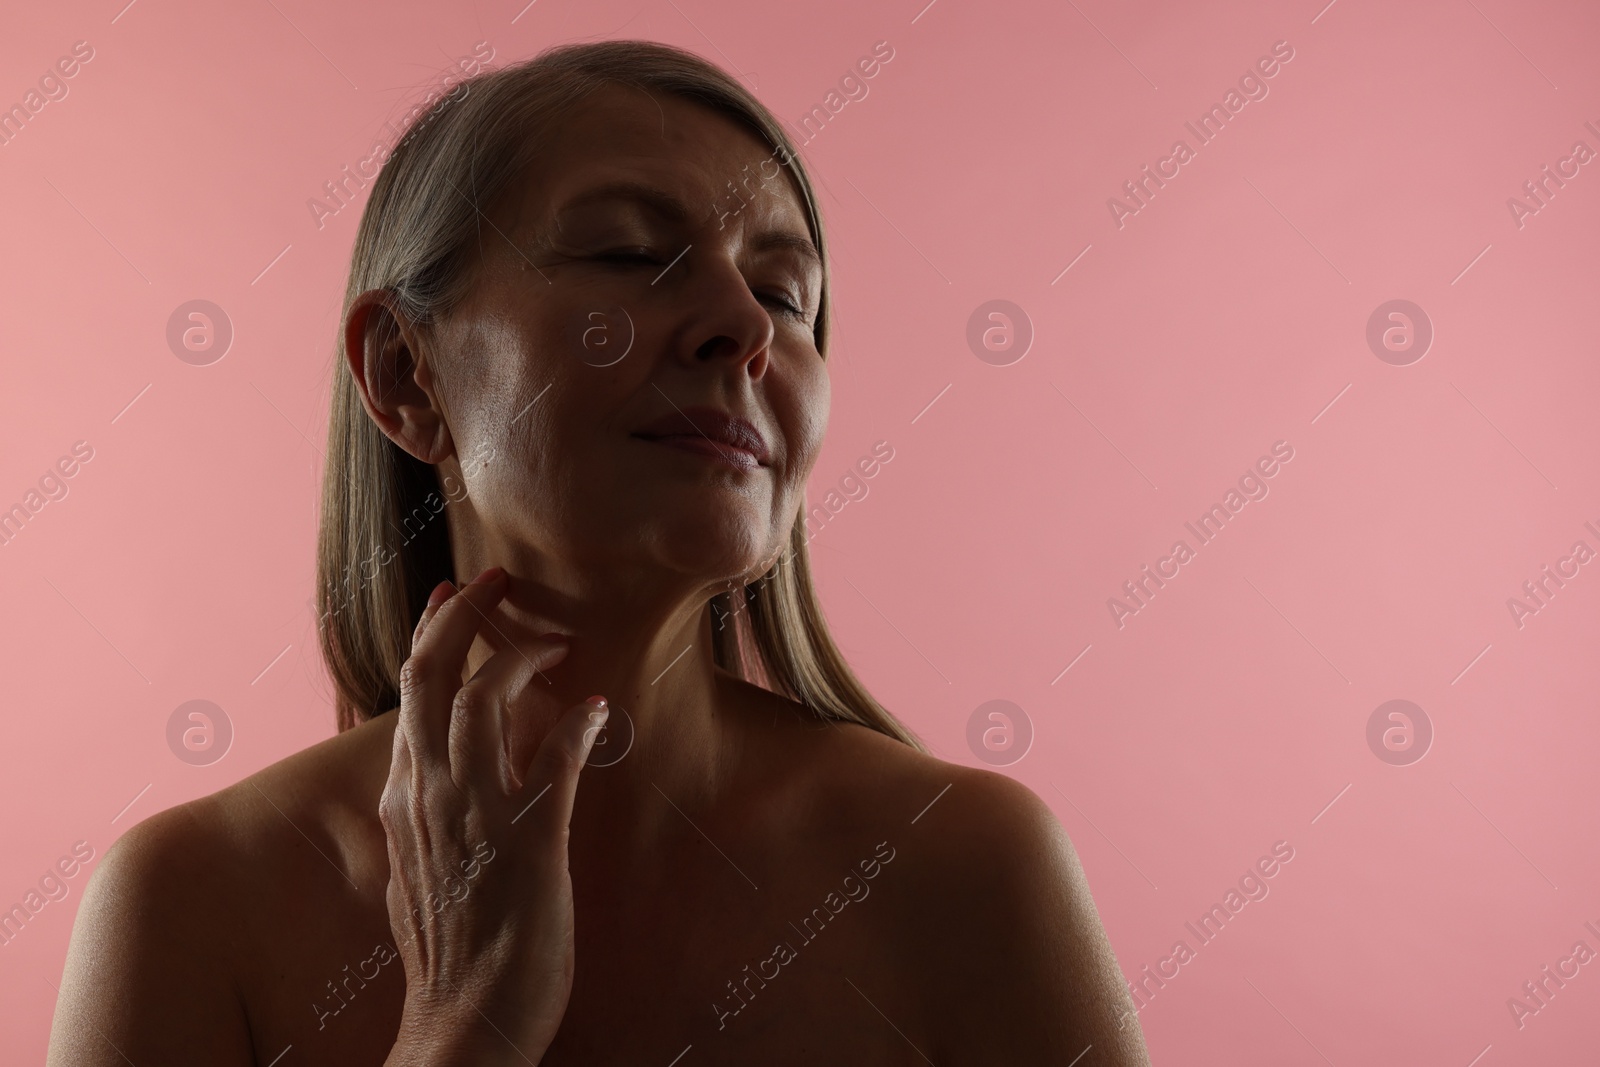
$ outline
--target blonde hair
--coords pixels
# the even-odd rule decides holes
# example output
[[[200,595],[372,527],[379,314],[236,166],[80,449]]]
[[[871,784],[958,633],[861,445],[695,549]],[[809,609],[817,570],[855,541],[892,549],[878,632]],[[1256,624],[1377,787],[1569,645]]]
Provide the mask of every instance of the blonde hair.
[[[538,154],[541,134],[589,92],[609,83],[668,93],[713,109],[750,129],[788,159],[824,269],[814,345],[825,359],[829,332],[827,245],[811,183],[785,130],[765,106],[725,72],[690,52],[657,43],[625,40],[559,46],[518,64],[476,74],[416,119],[381,169],[359,222],[340,322],[346,322],[354,298],[371,289],[387,290],[411,321],[425,326],[446,313],[468,290],[485,207],[495,202]],[[440,510],[438,473],[390,441],[366,414],[347,362],[336,355],[317,559],[319,637],[322,654],[336,686],[337,720],[341,733],[399,704],[399,674],[428,594],[441,580],[455,578],[447,524],[427,521]],[[822,722],[852,722],[879,731],[925,753],[926,745],[869,694],[834,643],[812,582],[802,504],[783,557],[763,577],[712,597],[715,665],[801,704]],[[418,526],[397,545],[389,532]]]

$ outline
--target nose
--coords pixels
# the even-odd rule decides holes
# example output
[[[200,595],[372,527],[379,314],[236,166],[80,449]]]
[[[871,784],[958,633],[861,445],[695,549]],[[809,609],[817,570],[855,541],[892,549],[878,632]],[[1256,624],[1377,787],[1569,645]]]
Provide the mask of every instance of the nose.
[[[685,356],[697,364],[713,360],[728,360],[740,366],[754,379],[765,373],[775,332],[773,321],[768,311],[751,291],[745,277],[731,257],[708,250],[689,266],[686,274],[691,279],[682,292],[693,312],[682,346]]]

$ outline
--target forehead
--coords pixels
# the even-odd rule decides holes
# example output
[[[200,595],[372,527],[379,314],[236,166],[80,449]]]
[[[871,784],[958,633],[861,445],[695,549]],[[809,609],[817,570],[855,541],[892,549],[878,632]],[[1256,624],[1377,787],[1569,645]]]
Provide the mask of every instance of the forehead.
[[[739,216],[752,215],[764,225],[780,225],[804,235],[809,232],[802,200],[780,156],[754,131],[732,118],[708,107],[668,94],[619,85],[604,85],[585,98],[543,137],[540,150],[528,170],[521,217],[547,218],[568,204],[584,200],[598,189],[631,184],[652,187],[681,202],[692,223],[715,222],[720,214],[740,205],[734,190],[738,189],[749,206]]]

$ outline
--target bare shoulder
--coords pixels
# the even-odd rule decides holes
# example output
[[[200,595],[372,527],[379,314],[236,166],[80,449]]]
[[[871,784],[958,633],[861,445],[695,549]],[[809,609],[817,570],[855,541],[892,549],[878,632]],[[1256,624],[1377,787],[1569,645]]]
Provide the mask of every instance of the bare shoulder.
[[[239,890],[259,883],[260,872],[270,869],[276,881],[293,874],[297,857],[311,848],[343,868],[361,864],[362,831],[376,827],[376,802],[388,770],[393,717],[372,721],[296,752],[251,774],[217,792],[164,810],[140,822],[114,843],[97,871],[109,887],[127,891],[126,895],[158,895],[165,899],[198,885],[213,890]]]
[[[218,792],[166,809],[137,823],[112,844],[90,877],[75,921],[52,1030],[50,1064],[194,1063],[243,1065],[253,1062],[243,986],[250,960],[257,958],[256,922],[308,869],[304,853],[336,847],[340,820],[357,821],[351,806],[361,787],[362,748],[377,744],[378,737],[353,738],[351,731],[290,756]],[[342,782],[335,790],[317,782]]]
[[[1052,811],[1029,787],[1010,777],[991,770],[954,763],[917,749],[873,728],[852,723],[816,723],[810,728],[818,735],[817,761],[824,779],[839,802],[874,810],[886,821],[919,831],[925,825],[939,829],[927,834],[929,859],[957,860],[975,848],[988,847],[1005,853],[1014,847],[1061,835],[1061,828]]]
[[[113,1065],[130,1056],[134,1062],[245,1064],[253,1062],[244,1010],[214,939],[227,930],[216,921],[203,887],[215,884],[219,872],[207,862],[212,856],[210,806],[199,800],[158,814],[136,825],[114,843],[91,875],[76,917],[54,1017],[48,1062],[52,1065]]]
[[[968,1063],[1069,1062],[1091,1046],[1099,1051],[1093,1062],[1129,1067],[1148,1065],[1148,1056],[1123,981],[1074,847],[1052,809],[1028,785],[997,771],[953,763],[921,752],[867,727],[844,727],[834,738],[833,769],[847,803],[884,824],[904,880],[919,887],[896,908],[894,938],[924,992],[939,1051],[925,1050],[935,1061]]]

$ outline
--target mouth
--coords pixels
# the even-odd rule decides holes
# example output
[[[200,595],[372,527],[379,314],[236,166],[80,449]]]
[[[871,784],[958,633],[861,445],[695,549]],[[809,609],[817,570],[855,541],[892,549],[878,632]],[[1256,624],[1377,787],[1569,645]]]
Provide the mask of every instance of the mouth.
[[[758,470],[763,466],[753,452],[724,442],[715,442],[699,435],[672,435],[656,436],[634,435],[637,439],[706,458],[716,463],[747,471]]]
[[[759,431],[749,422],[714,408],[699,406],[680,409],[637,430],[632,436],[667,447],[712,459],[742,470],[753,470],[770,464],[770,452]]]

